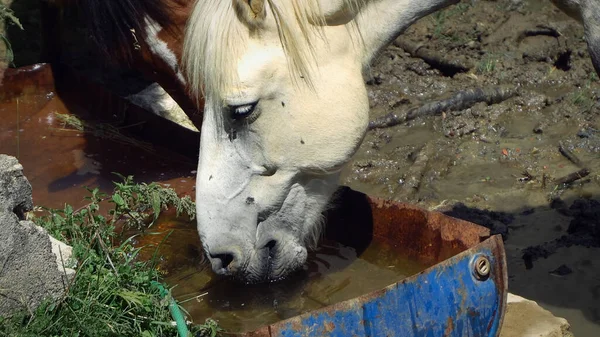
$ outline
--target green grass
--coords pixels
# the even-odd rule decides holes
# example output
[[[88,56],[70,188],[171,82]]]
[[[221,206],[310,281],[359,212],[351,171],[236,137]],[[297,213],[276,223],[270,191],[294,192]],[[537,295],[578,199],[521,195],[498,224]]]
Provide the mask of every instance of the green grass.
[[[178,336],[177,328],[171,323],[173,319],[168,306],[174,301],[169,295],[163,296],[156,282],[166,288],[162,283],[162,276],[156,267],[154,261],[141,261],[136,258],[141,249],[132,245],[132,238],[122,238],[115,227],[144,229],[151,227],[161,211],[173,206],[179,214],[184,213],[195,218],[194,203],[187,197],[179,198],[174,190],[155,184],[135,184],[132,176],[122,177],[122,182],[116,183],[113,193],[109,195],[101,193],[98,189],[89,189],[86,206],[76,209],[67,204],[63,209],[37,208],[43,210],[43,215],[29,218],[46,229],[55,237],[73,246],[72,260],[64,261],[65,266],[75,269],[75,275],[68,284],[66,294],[57,301],[46,301],[35,310],[19,312],[8,318],[0,318],[0,336],[144,336]],[[187,325],[191,336],[216,336],[220,330],[214,321],[208,320],[202,325]],[[108,212],[102,212],[101,206],[109,203]]]
[[[592,87],[598,80],[597,73],[593,72],[586,81],[582,88],[579,88],[571,93],[570,97],[572,104],[576,105],[583,108],[587,110],[591,109],[596,103],[597,98]]]
[[[477,66],[477,71],[481,74],[488,74],[492,73],[496,70],[496,66],[498,61],[497,57],[488,54],[484,57],[480,61]]]

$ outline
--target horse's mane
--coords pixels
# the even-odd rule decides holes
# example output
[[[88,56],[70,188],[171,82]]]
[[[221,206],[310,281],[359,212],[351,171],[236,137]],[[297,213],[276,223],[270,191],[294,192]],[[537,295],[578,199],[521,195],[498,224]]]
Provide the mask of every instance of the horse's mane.
[[[219,104],[221,97],[210,97],[221,92],[237,79],[237,71],[236,62],[243,53],[250,35],[260,33],[260,27],[245,24],[236,11],[236,1],[212,0],[202,0],[197,2],[189,19],[184,42],[183,65],[191,93],[196,98],[204,97],[207,103]],[[268,6],[267,16],[272,15],[276,22],[280,41],[288,59],[293,79],[301,79],[311,86],[311,71],[317,66],[314,56],[313,39],[320,36],[325,22],[318,0],[264,0]],[[358,12],[358,9],[365,0],[343,0],[347,9]]]
[[[106,59],[115,62],[131,63],[133,56],[135,43],[144,44],[147,34],[145,27],[146,19],[151,19],[165,29],[174,29],[170,22],[170,8],[167,1],[163,0],[75,0],[89,31],[91,39]]]

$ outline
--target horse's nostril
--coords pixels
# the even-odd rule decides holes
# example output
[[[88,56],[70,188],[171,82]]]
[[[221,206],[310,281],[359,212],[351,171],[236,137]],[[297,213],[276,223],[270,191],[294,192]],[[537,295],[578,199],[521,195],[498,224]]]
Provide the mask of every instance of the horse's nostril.
[[[259,174],[262,176],[273,176],[277,172],[277,168],[273,167],[265,166],[264,169],[264,171]]]
[[[232,254],[214,254],[216,255],[211,254],[211,258],[212,258],[214,263],[218,264],[218,268],[216,269],[226,269],[234,260],[234,255]]]
[[[275,247],[277,243],[277,241],[275,240],[271,240],[263,247],[266,248],[270,251],[272,251]]]

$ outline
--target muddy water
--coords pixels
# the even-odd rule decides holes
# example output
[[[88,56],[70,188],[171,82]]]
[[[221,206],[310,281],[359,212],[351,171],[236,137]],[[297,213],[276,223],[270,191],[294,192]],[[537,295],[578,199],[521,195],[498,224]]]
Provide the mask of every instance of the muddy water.
[[[92,134],[75,131],[67,127],[57,119],[57,114],[71,114],[93,122],[97,117],[88,115],[89,106],[73,104],[71,98],[58,95],[50,68],[45,65],[36,65],[24,69],[7,71],[0,95],[0,153],[16,156],[24,167],[24,172],[33,187],[33,199],[35,205],[57,208],[63,207],[65,203],[78,207],[84,203],[83,197],[89,195],[85,187],[98,187],[104,192],[112,192],[113,182],[120,180],[113,172],[134,176],[135,180],[147,182],[156,181],[173,187],[181,194],[192,194],[194,185],[196,162],[192,159],[178,155],[159,146],[153,146],[148,151],[138,146],[126,144]]]
[[[402,256],[392,247],[374,242],[358,256],[356,248],[325,240],[314,252],[309,253],[308,261],[304,268],[284,281],[263,285],[241,285],[236,281],[220,279],[213,274],[209,265],[199,250],[200,244],[195,228],[195,222],[177,218],[172,214],[167,213],[160,216],[155,228],[149,230],[153,233],[137,238],[136,245],[147,247],[140,252],[143,259],[149,258],[154,254],[161,257],[158,267],[166,273],[166,283],[173,287],[173,294],[183,305],[195,322],[202,323],[207,317],[217,320],[221,327],[231,332],[252,331],[260,327],[313,310],[349,299],[380,289],[427,268]]]

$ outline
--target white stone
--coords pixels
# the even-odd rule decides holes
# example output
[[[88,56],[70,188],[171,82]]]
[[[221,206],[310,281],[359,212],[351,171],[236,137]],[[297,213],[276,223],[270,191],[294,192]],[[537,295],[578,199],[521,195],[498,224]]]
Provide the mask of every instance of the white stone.
[[[544,309],[535,302],[513,294],[509,293],[507,300],[507,310],[505,314],[503,325],[500,333],[500,337],[572,337],[574,336],[570,330],[570,325],[566,319],[554,316],[550,311]]]

